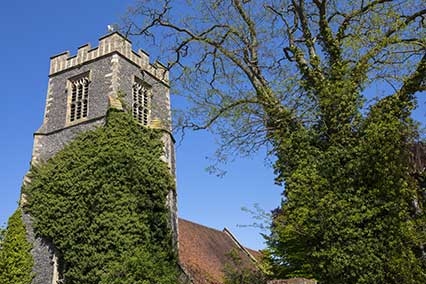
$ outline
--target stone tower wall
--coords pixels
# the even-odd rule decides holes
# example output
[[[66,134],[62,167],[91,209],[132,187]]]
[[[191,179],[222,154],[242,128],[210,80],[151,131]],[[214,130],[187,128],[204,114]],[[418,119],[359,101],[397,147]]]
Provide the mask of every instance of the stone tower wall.
[[[113,33],[100,39],[98,47],[90,49],[90,45],[85,45],[79,48],[76,56],[70,56],[68,52],[52,57],[51,62],[47,99],[43,124],[34,134],[33,161],[47,160],[55,154],[79,133],[103,124],[108,107],[108,96],[125,95],[123,99],[128,106],[132,107],[132,88],[135,77],[150,85],[152,94],[151,109],[151,126],[163,129],[165,133],[164,141],[167,149],[165,159],[169,164],[174,175],[175,163],[173,144],[173,139],[171,135],[171,122],[170,99],[168,80],[168,73],[162,65],[158,63],[150,64],[148,55],[140,50],[137,54],[132,49],[131,43],[118,33]],[[73,123],[67,122],[67,112],[69,95],[69,80],[87,72],[91,82],[89,86],[89,102],[88,117]]]
[[[162,158],[169,165],[172,175],[175,175],[175,162],[174,141],[172,135],[170,101],[168,74],[164,66],[157,62],[150,64],[148,55],[141,50],[134,52],[130,42],[118,33],[112,33],[101,38],[98,47],[92,48],[87,44],[78,49],[77,55],[72,56],[67,52],[52,57],[51,62],[45,112],[42,126],[34,134],[34,143],[31,163],[46,161],[52,157],[80,133],[104,125],[110,99],[120,97],[127,108],[131,111],[132,103],[132,90],[135,77],[147,84],[151,90],[151,109],[149,127],[157,128],[162,130],[166,153]],[[56,284],[58,279],[57,260],[54,247],[44,240],[35,236],[32,229],[30,216],[24,215],[24,222],[26,223],[29,239],[33,245],[32,253],[35,261],[34,271],[35,277],[32,284]],[[71,123],[68,118],[70,93],[69,83],[71,79],[87,73],[90,81],[89,90],[88,114],[86,118]],[[177,196],[176,191],[170,190],[167,200],[167,204],[170,208],[172,228],[177,245]],[[32,181],[27,175],[24,180],[24,184]],[[20,202],[25,204],[25,196]]]

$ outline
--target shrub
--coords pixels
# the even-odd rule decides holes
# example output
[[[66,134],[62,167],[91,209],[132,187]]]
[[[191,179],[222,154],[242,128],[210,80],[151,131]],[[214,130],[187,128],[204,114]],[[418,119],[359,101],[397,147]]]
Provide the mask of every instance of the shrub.
[[[31,283],[33,276],[32,271],[33,263],[33,259],[30,253],[32,246],[27,240],[25,226],[22,220],[22,213],[20,209],[17,209],[13,215],[9,219],[6,231],[2,230],[0,240],[0,283],[27,284]]]

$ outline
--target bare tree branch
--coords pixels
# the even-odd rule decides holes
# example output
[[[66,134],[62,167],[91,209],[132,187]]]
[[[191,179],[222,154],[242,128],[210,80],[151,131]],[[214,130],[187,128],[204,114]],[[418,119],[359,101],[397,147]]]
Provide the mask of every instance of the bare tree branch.
[[[395,0],[375,0],[366,5],[362,5],[361,9],[355,10],[350,13],[351,14],[346,14],[344,15],[344,19],[339,28],[336,37],[337,40],[340,44],[345,35],[346,29],[347,29],[353,19],[362,15],[369,12],[369,11],[373,9],[380,4],[381,4],[394,1]]]
[[[398,43],[401,41],[395,35],[414,21],[419,17],[426,15],[426,8],[415,13],[410,16],[406,17],[405,21],[388,30],[384,35],[382,39],[372,48],[368,51],[362,56],[353,69],[353,73],[357,78],[354,79],[359,82],[363,79],[359,75],[365,76],[365,71],[368,70],[368,62],[373,58],[379,54],[383,49],[392,44]]]

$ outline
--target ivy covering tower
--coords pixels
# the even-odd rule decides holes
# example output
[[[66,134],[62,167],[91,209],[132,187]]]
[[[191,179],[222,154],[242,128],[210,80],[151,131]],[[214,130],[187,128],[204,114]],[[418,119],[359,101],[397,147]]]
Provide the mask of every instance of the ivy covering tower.
[[[48,91],[43,125],[35,132],[31,169],[24,180],[21,204],[25,213],[22,217],[27,229],[28,238],[33,247],[31,253],[34,260],[34,284],[56,283],[62,279],[67,283],[140,283],[137,281],[153,281],[157,283],[174,283],[175,279],[177,231],[177,217],[176,194],[174,182],[175,168],[174,141],[171,132],[171,118],[168,73],[165,67],[158,63],[150,64],[148,55],[143,51],[133,52],[130,41],[116,31],[100,38],[98,47],[92,48],[87,44],[78,49],[77,55],[72,56],[67,52],[51,57]]]

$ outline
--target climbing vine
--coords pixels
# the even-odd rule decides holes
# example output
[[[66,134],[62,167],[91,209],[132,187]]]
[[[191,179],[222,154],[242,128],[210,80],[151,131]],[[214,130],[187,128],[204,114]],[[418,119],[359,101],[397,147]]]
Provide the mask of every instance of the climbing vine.
[[[34,229],[37,234],[52,242],[59,252],[61,277],[68,283],[161,283],[176,283],[177,274],[176,258],[169,221],[169,212],[166,203],[166,197],[169,191],[174,189],[174,181],[166,164],[160,158],[163,153],[163,145],[160,139],[161,135],[159,131],[140,127],[129,114],[115,110],[109,110],[106,125],[95,130],[83,133],[46,163],[31,169],[32,182],[23,190],[28,196],[28,205],[26,209],[34,219]]]

